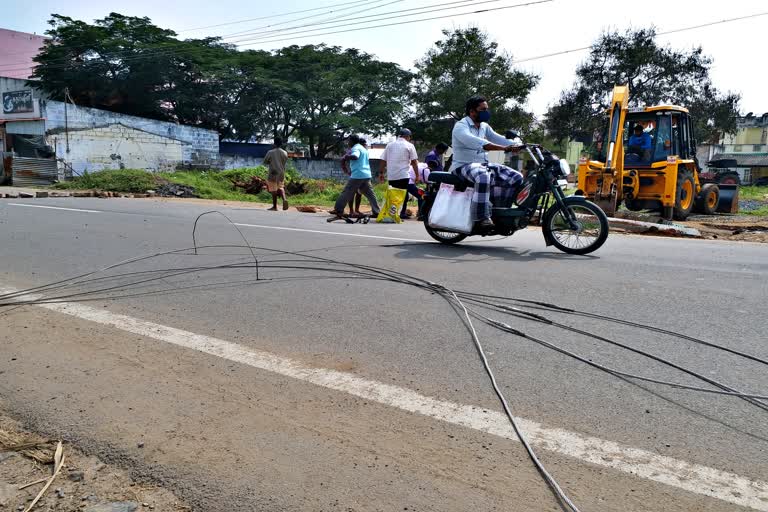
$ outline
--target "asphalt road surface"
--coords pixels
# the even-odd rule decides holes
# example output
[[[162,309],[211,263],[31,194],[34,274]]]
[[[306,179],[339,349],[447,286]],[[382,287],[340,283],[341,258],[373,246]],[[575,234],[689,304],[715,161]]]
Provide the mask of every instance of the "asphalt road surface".
[[[768,293],[768,249],[765,245],[611,235],[603,248],[591,256],[568,256],[545,246],[540,231],[533,228],[504,239],[470,239],[453,248],[431,242],[419,222],[394,225],[325,223],[325,216],[177,201],[72,199],[3,200],[0,204],[0,286],[6,293],[56,281],[136,257],[192,246],[192,226],[198,214],[214,208],[229,216],[262,262],[257,281],[254,267],[189,271],[193,267],[248,263],[252,258],[235,227],[218,214],[200,218],[196,243],[214,247],[146,259],[92,276],[106,278],[35,295],[67,301],[0,310],[0,391],[4,407],[40,433],[61,436],[152,481],[169,487],[198,510],[279,511],[554,511],[562,509],[510,429],[461,316],[439,295],[404,285],[332,273],[306,258],[297,269],[297,256],[268,251],[274,249],[398,271],[458,290],[539,300],[672,330],[768,359],[765,304]],[[621,379],[525,339],[475,323],[498,381],[541,461],[582,511],[697,511],[768,510],[768,412],[741,399]],[[591,318],[543,311],[550,318],[648,352],[748,393],[768,395],[768,372],[763,364],[677,338]],[[712,387],[658,362],[598,340],[496,311],[488,315],[594,361],[626,372],[694,386]],[[116,286],[123,288],[72,297],[72,293]]]

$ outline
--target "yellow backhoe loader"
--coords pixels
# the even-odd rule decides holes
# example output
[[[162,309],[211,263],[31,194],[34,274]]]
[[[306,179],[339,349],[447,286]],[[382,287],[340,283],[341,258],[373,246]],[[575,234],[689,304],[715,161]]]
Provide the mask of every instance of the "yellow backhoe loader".
[[[578,188],[576,194],[583,195],[599,205],[609,216],[614,215],[622,201],[629,210],[659,210],[666,219],[684,220],[693,212],[713,215],[716,211],[734,213],[738,211],[738,186],[732,185],[702,184],[699,178],[699,169],[696,158],[696,142],[692,120],[687,109],[675,105],[629,108],[629,86],[615,86],[606,126],[602,138],[597,140],[597,152],[591,159],[582,157],[578,169]]]

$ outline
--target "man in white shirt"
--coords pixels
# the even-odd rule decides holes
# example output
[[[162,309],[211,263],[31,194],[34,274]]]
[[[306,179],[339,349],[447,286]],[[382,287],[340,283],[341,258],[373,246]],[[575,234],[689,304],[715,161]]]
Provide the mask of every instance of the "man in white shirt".
[[[385,174],[390,187],[404,190],[408,190],[411,171],[417,176],[416,183],[418,183],[418,156],[414,145],[410,142],[412,135],[411,131],[406,128],[402,128],[398,133],[397,139],[387,145],[381,157],[383,161],[379,180],[383,183]],[[404,205],[407,204],[408,198],[407,192],[406,195]]]
[[[493,228],[493,223],[491,219],[492,206],[490,201],[492,186],[510,188],[517,187],[523,180],[522,174],[506,166],[488,163],[487,151],[501,150],[514,152],[520,149],[522,145],[506,138],[495,132],[487,122],[490,120],[490,113],[486,99],[481,96],[473,96],[466,101],[466,117],[456,123],[452,133],[453,162],[450,170],[472,182],[474,186],[472,205],[474,220],[478,222],[482,228]]]

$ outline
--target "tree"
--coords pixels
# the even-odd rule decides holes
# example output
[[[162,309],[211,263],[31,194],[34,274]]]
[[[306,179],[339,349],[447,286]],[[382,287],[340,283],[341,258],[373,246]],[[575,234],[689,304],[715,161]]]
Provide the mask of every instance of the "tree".
[[[341,151],[344,141],[351,133],[358,132],[379,135],[395,129],[401,121],[408,96],[411,74],[395,64],[376,60],[372,55],[353,49],[315,45],[297,46],[293,45],[276,51],[276,68],[271,75],[277,101],[289,106],[279,123],[296,130],[298,136],[308,144],[311,158],[323,158],[332,152]]]
[[[652,105],[670,103],[688,107],[695,121],[697,137],[701,141],[717,140],[722,132],[735,132],[740,96],[732,93],[722,94],[713,86],[709,74],[713,60],[703,54],[701,47],[688,51],[680,51],[656,44],[656,28],[629,31],[625,34],[606,32],[592,45],[589,58],[577,68],[576,81],[572,89],[563,92],[558,102],[550,108],[545,117],[545,125],[552,136],[559,140],[590,134],[601,125],[614,85],[628,84],[630,89],[630,106]]]
[[[64,99],[66,89],[76,104],[151,118],[175,120],[216,128],[217,121],[204,114],[204,105],[210,104],[215,88],[210,69],[233,51],[214,39],[178,41],[174,32],[157,27],[147,18],[132,17],[112,14],[91,24],[54,14],[49,22],[51,28],[47,33],[50,37],[35,60],[38,64],[32,77],[38,81],[33,84],[58,99]]]
[[[393,130],[401,121],[409,93],[411,74],[393,63],[382,62],[359,50],[324,46],[291,46],[275,52],[241,51],[214,38],[180,41],[174,32],[154,26],[148,19],[112,14],[91,24],[53,14],[48,33],[51,37],[38,56],[33,85],[42,89],[57,99],[64,99],[67,90],[76,104],[133,115],[171,121],[218,130],[222,137],[243,140],[298,137],[309,143],[311,157],[321,158],[341,148],[344,139],[354,131],[377,135]]]
[[[511,56],[499,51],[498,44],[490,39],[488,34],[475,27],[465,29],[443,30],[445,39],[438,41],[416,65],[416,81],[413,93],[414,110],[411,125],[416,131],[416,138],[425,142],[435,143],[443,141],[450,142],[450,135],[454,123],[465,116],[464,106],[467,98],[476,94],[484,95],[491,104],[495,126],[520,129],[526,132],[534,117],[522,107],[538,80],[537,76],[514,69]]]

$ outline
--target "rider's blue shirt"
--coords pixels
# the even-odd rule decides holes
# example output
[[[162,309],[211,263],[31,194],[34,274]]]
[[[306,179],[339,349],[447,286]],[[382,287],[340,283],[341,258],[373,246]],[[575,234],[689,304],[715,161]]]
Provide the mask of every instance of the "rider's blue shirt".
[[[464,165],[472,163],[488,163],[488,157],[487,153],[483,148],[484,145],[491,143],[503,146],[513,145],[515,141],[509,140],[495,132],[487,123],[482,123],[477,128],[471,118],[467,116],[456,123],[453,129],[452,136],[453,163],[451,170],[454,170]]]

